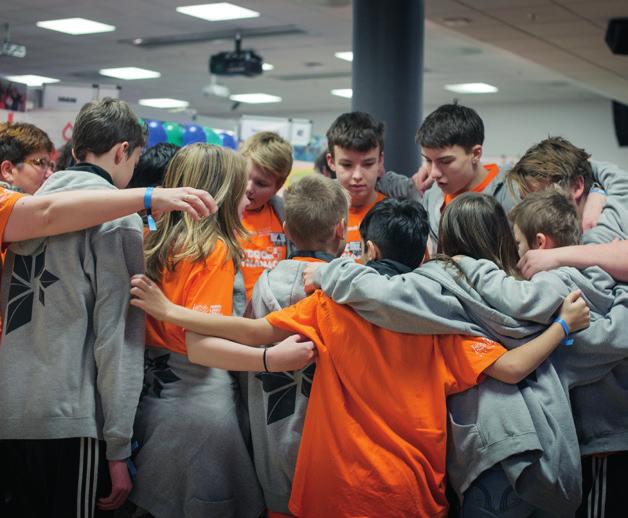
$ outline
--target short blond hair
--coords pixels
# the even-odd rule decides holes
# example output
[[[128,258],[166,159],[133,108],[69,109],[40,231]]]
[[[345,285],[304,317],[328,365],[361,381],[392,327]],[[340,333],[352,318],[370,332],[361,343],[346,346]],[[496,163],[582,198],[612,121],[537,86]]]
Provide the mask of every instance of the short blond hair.
[[[278,186],[282,186],[292,169],[293,161],[292,146],[285,140],[276,133],[268,131],[262,131],[251,136],[243,143],[240,152],[245,158],[250,158],[252,162],[277,179]]]
[[[320,250],[330,244],[334,238],[335,226],[342,220],[347,220],[350,198],[348,192],[336,181],[317,174],[311,174],[290,185],[284,192],[285,210],[285,221],[286,229],[299,249]]]

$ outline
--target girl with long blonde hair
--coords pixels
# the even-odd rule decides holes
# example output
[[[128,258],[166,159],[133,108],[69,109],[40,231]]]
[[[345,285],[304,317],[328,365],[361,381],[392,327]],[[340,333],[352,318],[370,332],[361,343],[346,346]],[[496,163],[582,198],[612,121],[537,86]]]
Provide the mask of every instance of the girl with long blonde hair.
[[[254,470],[239,423],[240,409],[237,379],[227,371],[196,365],[189,360],[186,345],[186,331],[182,328],[147,317],[146,330],[145,388],[136,419],[135,433],[140,448],[136,457],[137,479],[130,500],[156,516],[229,516],[251,518],[259,516],[263,510],[263,501]],[[211,314],[231,315],[238,300],[244,302],[243,282],[236,282],[242,250],[239,243],[244,231],[240,219],[247,200],[245,194],[247,179],[245,159],[228,149],[197,143],[180,149],[171,160],[164,179],[164,187],[184,185],[208,191],[218,203],[218,212],[212,217],[196,221],[185,215],[164,214],[157,222],[158,229],[147,236],[145,243],[146,273],[172,301],[189,308]]]

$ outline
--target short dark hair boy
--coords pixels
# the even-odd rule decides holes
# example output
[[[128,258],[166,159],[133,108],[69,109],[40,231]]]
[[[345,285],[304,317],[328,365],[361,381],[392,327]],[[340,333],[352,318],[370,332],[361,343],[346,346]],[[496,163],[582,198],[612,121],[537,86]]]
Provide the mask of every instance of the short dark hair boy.
[[[134,171],[133,176],[129,184],[129,188],[156,186],[162,185],[163,179],[168,165],[171,159],[180,147],[171,143],[158,143],[143,152]]]
[[[429,231],[428,217],[426,211],[418,202],[409,200],[399,200],[390,198],[377,203],[365,216],[360,226],[360,235],[365,249],[364,256],[369,259],[368,265],[377,268],[374,263],[384,260],[390,263],[399,263],[405,267],[400,269],[409,271],[415,269],[420,265],[424,255]]]
[[[484,124],[476,111],[471,108],[457,104],[447,104],[441,106],[426,117],[416,134],[416,142],[420,147],[435,149],[458,145],[468,153],[476,145],[484,145]]]

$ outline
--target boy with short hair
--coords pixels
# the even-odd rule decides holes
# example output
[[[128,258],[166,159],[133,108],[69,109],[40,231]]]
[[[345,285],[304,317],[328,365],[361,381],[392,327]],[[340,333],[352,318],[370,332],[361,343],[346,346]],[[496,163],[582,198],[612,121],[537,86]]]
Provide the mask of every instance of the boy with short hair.
[[[543,249],[576,245],[580,244],[582,233],[575,206],[568,200],[564,192],[554,189],[548,189],[528,196],[513,208],[509,214],[509,218],[513,224],[513,231],[518,250],[519,256],[523,256],[529,249]]]
[[[292,168],[293,161],[291,145],[277,134],[269,131],[263,131],[255,134],[245,141],[239,152],[246,158],[249,177],[246,193],[249,203],[246,208],[242,219],[245,229],[250,233],[243,245],[244,256],[241,266],[248,301],[250,299],[255,282],[264,270],[274,268],[278,262],[286,258],[288,251],[288,244],[282,226],[284,216],[282,199],[276,195],[285,182]]]
[[[141,312],[128,307],[127,291],[130,276],[143,271],[142,226],[138,215],[132,215],[79,232],[12,245],[7,258],[2,284],[3,308],[7,309],[3,341],[0,351],[0,406],[3,417],[0,423],[0,438],[6,456],[2,467],[11,470],[15,506],[23,515],[42,516],[53,512],[59,515],[92,514],[98,498],[98,511],[111,511],[123,503],[132,487],[125,460],[130,456],[132,428],[143,379],[144,320]],[[73,135],[73,151],[81,163],[51,177],[38,194],[87,189],[113,190],[124,187],[131,177],[147,133],[126,103],[109,98],[84,105],[76,118]]]
[[[370,114],[362,112],[351,112],[340,115],[331,125],[326,134],[328,143],[327,163],[330,169],[334,172],[339,183],[349,192],[351,203],[347,225],[347,244],[343,255],[357,259],[361,257],[359,226],[366,213],[377,203],[384,199],[385,195],[376,191],[376,183],[383,174],[384,142],[384,124],[375,120]]]
[[[306,296],[303,287],[303,269],[313,262],[327,262],[340,255],[344,249],[349,196],[339,183],[319,175],[309,175],[288,187],[284,193],[285,214],[284,231],[295,247],[288,259],[280,261],[274,269],[264,271],[257,281],[247,313],[249,317],[258,318],[297,302]],[[288,503],[301,434],[316,364],[312,363],[300,370],[276,373],[261,372],[248,374],[248,404],[255,465],[270,517],[289,514]]]
[[[435,184],[425,192],[423,202],[430,219],[430,234],[434,247],[438,241],[438,229],[441,213],[445,206],[458,195],[464,192],[483,192],[496,198],[507,212],[515,205],[516,201],[504,183],[504,176],[496,164],[481,164],[484,138],[484,123],[475,110],[455,103],[443,105],[426,117],[416,135],[416,140],[426,164],[427,171]]]
[[[52,155],[54,151],[54,145],[46,133],[32,124],[19,122],[9,124],[0,129],[0,175],[2,182],[6,183],[8,188],[33,195],[48,177],[52,174],[54,166]]]

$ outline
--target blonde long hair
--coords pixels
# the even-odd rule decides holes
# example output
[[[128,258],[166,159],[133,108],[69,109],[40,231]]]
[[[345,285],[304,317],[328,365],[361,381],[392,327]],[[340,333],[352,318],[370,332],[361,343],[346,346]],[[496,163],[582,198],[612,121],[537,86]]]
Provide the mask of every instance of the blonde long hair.
[[[203,261],[210,255],[218,239],[222,240],[228,248],[230,257],[237,269],[242,255],[242,250],[239,239],[246,234],[241,222],[238,206],[245,192],[247,180],[245,159],[228,149],[217,146],[200,143],[195,143],[182,148],[171,159],[165,175],[163,186],[168,188],[185,186],[206,190],[213,196],[219,207],[217,214],[195,221],[186,213],[174,212],[163,214],[158,221],[158,230],[149,234],[145,241],[146,274],[155,281],[160,279],[164,269],[172,271],[180,260]]]

